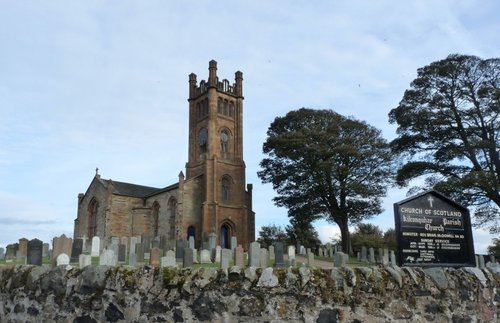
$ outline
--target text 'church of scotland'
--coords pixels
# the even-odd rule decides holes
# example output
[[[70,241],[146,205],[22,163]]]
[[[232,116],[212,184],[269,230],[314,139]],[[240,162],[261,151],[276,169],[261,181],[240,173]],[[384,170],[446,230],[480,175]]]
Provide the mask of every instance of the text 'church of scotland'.
[[[175,240],[186,239],[194,235],[196,248],[206,247],[209,236],[216,238],[216,243],[224,248],[229,248],[232,235],[246,250],[255,237],[255,215],[252,209],[252,184],[245,185],[245,164],[243,158],[243,110],[242,73],[238,71],[235,75],[235,83],[231,85],[226,79],[219,81],[217,74],[217,62],[209,61],[209,80],[198,83],[195,73],[189,75],[189,152],[185,176],[181,171],[178,183],[162,188],[157,188],[102,179],[97,173],[85,194],[78,194],[78,212],[74,230],[74,238],[99,236],[102,241],[109,242],[111,237],[123,237],[140,236],[161,237],[166,240],[168,246],[175,246]]]

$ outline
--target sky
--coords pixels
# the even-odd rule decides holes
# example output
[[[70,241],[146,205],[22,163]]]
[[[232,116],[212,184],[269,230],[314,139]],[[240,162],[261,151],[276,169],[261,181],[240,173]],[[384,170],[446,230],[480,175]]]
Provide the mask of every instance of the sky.
[[[500,2],[492,0],[474,1],[449,0],[431,1],[256,1],[14,1],[0,0],[0,248],[23,237],[50,242],[55,235],[73,235],[73,223],[77,213],[77,195],[86,191],[98,167],[102,178],[155,187],[164,187],[176,182],[187,161],[188,117],[188,74],[196,73],[199,81],[208,77],[208,62],[213,59],[218,62],[218,76],[233,81],[235,71],[243,71],[244,115],[244,157],[247,169],[247,183],[254,184],[253,197],[257,233],[261,225],[288,225],[287,210],[273,205],[272,198],[275,194],[270,184],[263,185],[257,176],[267,129],[274,118],[301,107],[328,109],[363,120],[380,129],[387,140],[394,139],[396,127],[388,123],[388,112],[398,104],[416,74],[417,69],[454,53],[476,55],[482,58],[498,57],[500,40]],[[392,188],[384,200],[384,212],[369,221],[384,230],[394,227],[393,203],[406,199],[406,189]],[[323,220],[314,223],[324,243],[339,235],[338,227]],[[493,236],[482,230],[473,229],[476,253],[484,253]]]

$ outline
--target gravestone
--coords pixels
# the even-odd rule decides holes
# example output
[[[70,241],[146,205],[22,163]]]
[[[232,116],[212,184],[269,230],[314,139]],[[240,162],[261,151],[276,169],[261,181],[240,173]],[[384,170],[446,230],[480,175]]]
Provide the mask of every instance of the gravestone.
[[[310,252],[308,252],[307,255],[307,261],[309,266],[313,266],[314,264],[314,253]]]
[[[112,237],[111,239],[111,243],[108,247],[107,249],[109,250],[113,250],[115,256],[118,257],[119,249],[119,237]]]
[[[157,247],[153,247],[151,250],[151,254],[150,263],[152,267],[156,268],[160,267],[161,249],[160,249]]]
[[[34,265],[41,266],[42,264],[43,241],[37,239],[33,239],[28,242],[27,249],[27,264],[30,265]]]
[[[18,246],[19,255],[22,257],[27,257],[28,245],[28,239],[24,238],[20,238],[22,239],[19,239],[19,248]]]
[[[49,245],[48,243],[44,243],[42,247],[42,257],[48,257],[49,255]]]
[[[99,263],[100,265],[115,266],[117,265],[117,258],[113,250],[111,249],[104,249],[101,255],[100,256]]]
[[[361,253],[361,259],[359,260],[364,261],[365,261],[369,260],[367,258],[367,248],[364,246],[362,246]]]
[[[185,241],[183,240],[176,240],[176,248],[175,253],[176,261],[179,262],[183,262],[184,256],[185,245]]]
[[[212,232],[212,233],[209,234],[208,239],[208,250],[213,250],[216,246],[216,234]]]
[[[21,265],[25,265],[26,263],[27,257],[24,255],[18,250],[16,252],[16,263]]]
[[[61,253],[57,256],[56,261],[56,265],[59,266],[65,266],[69,265],[70,261],[70,257],[65,253]]]
[[[189,248],[184,248],[183,263],[183,267],[186,268],[191,268],[193,265],[193,249]]]
[[[233,250],[234,252],[234,250],[237,246],[237,238],[236,236],[232,236],[231,238],[230,247],[231,245],[231,250]]]
[[[221,253],[222,247],[220,246],[216,246],[213,252],[214,252],[214,262],[216,263],[220,263],[221,261]]]
[[[98,236],[94,236],[92,239],[91,252],[91,257],[99,257],[100,253],[100,239]]]
[[[129,266],[134,266],[134,268],[137,264],[137,254],[135,253],[130,253],[128,258],[128,262]]]
[[[140,242],[139,241],[138,237],[132,236],[134,237],[130,237],[129,253],[136,253],[136,244]]]
[[[198,258],[197,257],[198,251],[195,247],[193,250],[193,263],[197,263],[198,262],[197,260]]]
[[[160,239],[159,237],[155,237],[152,241],[152,248],[159,248],[160,250]]]
[[[344,267],[346,264],[346,254],[345,254],[342,252],[336,252],[333,257],[334,267]]]
[[[81,238],[82,242],[83,240],[82,252],[84,253],[88,253],[90,251],[89,248],[88,238],[86,234],[84,234]]]
[[[485,260],[483,255],[478,255],[478,261],[479,259],[478,266],[480,270],[485,269]]]
[[[0,248],[0,260],[3,260],[5,257],[5,253],[4,248]]]
[[[268,250],[264,248],[261,248],[260,253],[260,267],[262,268],[266,268],[268,267],[268,263],[269,257]]]
[[[122,244],[121,243],[118,247],[118,261],[121,262],[125,262],[126,260],[126,245]]]
[[[64,253],[69,256],[70,254],[71,256],[72,248],[72,239],[65,236],[67,235],[63,234],[60,237],[56,238],[54,243],[53,244],[53,253],[52,258],[57,257],[60,253]]]
[[[249,257],[248,266],[253,267],[259,267],[260,265],[260,243],[256,242],[252,242],[251,244],[250,242],[249,253]]]
[[[176,267],[176,261],[175,252],[172,250],[168,250],[165,257],[162,257],[162,260],[161,267]]]
[[[125,254],[127,254],[127,250],[128,252],[130,238],[128,237],[120,237],[120,245],[124,245],[125,247]]]
[[[75,239],[72,245],[71,256],[71,262],[79,262],[79,257],[81,253],[82,255],[83,249],[83,241],[84,240],[76,238],[78,239]]]
[[[138,263],[144,263],[144,251],[142,243],[138,243],[135,245],[136,253],[136,259]]]
[[[382,261],[382,265],[387,266],[389,263],[389,250],[387,249],[383,249]]]
[[[189,248],[194,249],[195,249],[195,243],[194,236],[189,236],[188,244]]]
[[[79,268],[81,269],[87,266],[90,266],[91,264],[91,256],[89,255],[84,254],[80,254],[79,257]]]
[[[119,245],[120,243],[120,238],[116,236],[112,236],[111,239],[111,245]]]
[[[395,266],[397,265],[395,252],[392,249],[390,252],[390,261],[391,265]]]
[[[231,255],[231,250],[229,249],[222,249],[221,254],[221,268],[224,269],[228,269],[230,265]]]
[[[144,253],[149,253],[151,248],[151,237],[149,236],[142,236],[142,241]]]
[[[5,256],[6,260],[11,260],[16,258],[16,254],[18,246],[18,243],[14,244],[10,244],[6,246],[6,254]]]
[[[293,246],[288,246],[288,258],[290,262],[296,258],[295,254],[296,248]]]
[[[370,247],[369,250],[369,254],[368,261],[372,263],[375,263],[375,259],[374,248]]]
[[[235,266],[243,267],[244,265],[244,251],[241,245],[239,245],[235,248],[234,252],[235,264]]]
[[[268,247],[269,253],[269,258],[270,260],[274,260],[275,258],[275,254],[274,250],[275,250],[273,245],[272,245]]]
[[[200,251],[200,263],[204,264],[205,263],[212,263],[211,258],[210,251],[209,251],[205,249]]]
[[[306,248],[302,245],[301,244],[299,251],[300,249],[300,254],[302,255],[306,255],[307,253]]]
[[[281,242],[276,242],[274,246],[275,256],[275,266],[278,267],[284,267],[285,265],[284,260],[284,256],[283,243]]]

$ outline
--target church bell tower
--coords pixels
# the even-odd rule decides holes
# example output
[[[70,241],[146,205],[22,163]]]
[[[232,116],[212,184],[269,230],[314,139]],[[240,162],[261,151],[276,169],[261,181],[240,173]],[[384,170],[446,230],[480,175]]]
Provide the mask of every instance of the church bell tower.
[[[248,249],[248,244],[254,240],[254,214],[251,208],[251,184],[245,186],[245,166],[243,158],[243,96],[242,87],[243,77],[241,72],[235,72],[235,82],[231,84],[226,78],[220,81],[217,75],[217,62],[213,60],[209,62],[209,74],[207,82],[203,80],[197,85],[197,75],[189,74],[189,138],[188,161],[186,165],[186,181],[197,178],[199,183],[199,191],[196,197],[199,201],[200,209],[192,212],[200,212],[199,216],[200,222],[192,230],[201,231],[201,235],[195,234],[200,242],[211,239],[224,248],[231,248],[231,237],[235,236],[238,243]]]

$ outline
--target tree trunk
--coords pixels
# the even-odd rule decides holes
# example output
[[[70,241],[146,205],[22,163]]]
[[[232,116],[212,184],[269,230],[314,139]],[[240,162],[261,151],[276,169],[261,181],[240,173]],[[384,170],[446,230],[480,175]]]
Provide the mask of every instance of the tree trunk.
[[[341,237],[342,251],[343,252],[350,255],[351,251],[350,236],[349,232],[348,223],[347,219],[343,219],[337,223],[339,227],[341,233]]]

